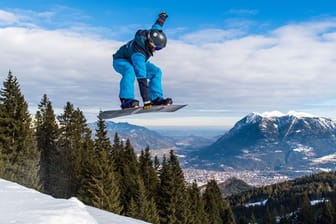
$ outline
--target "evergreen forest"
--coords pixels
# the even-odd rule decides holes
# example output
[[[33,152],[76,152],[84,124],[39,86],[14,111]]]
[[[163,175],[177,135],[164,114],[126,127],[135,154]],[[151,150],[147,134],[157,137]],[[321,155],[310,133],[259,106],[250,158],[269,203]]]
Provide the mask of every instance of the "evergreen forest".
[[[45,93],[42,97],[34,117],[29,113],[28,106],[16,77],[9,71],[0,91],[0,177],[40,191],[56,198],[65,198],[76,197],[86,204],[118,214],[135,218],[152,223],[186,223],[190,224],[219,223],[235,224],[235,219],[228,201],[223,199],[216,181],[210,181],[202,195],[195,181],[192,185],[185,182],[184,175],[177,157],[173,151],[161,158],[151,156],[149,146],[141,151],[140,155],[136,155],[130,140],[123,141],[115,134],[114,139],[108,139],[104,120],[97,118],[95,135],[93,136],[82,111],[69,102],[65,104],[63,112],[59,115],[55,114],[51,101]]]
[[[226,198],[229,201],[236,218],[236,223],[246,224],[249,223],[258,223],[271,224],[275,223],[288,224],[332,224],[336,223],[336,172],[332,171],[330,172],[324,172],[307,176],[284,182],[262,187],[252,189]]]

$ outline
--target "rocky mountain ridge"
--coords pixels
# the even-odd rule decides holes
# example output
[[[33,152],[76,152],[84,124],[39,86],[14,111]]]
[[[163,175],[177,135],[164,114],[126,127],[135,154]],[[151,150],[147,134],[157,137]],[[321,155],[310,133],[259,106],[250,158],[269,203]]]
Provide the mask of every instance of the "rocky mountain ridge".
[[[305,169],[310,166],[313,169],[326,169],[333,168],[336,160],[336,122],[331,119],[300,113],[293,112],[286,114],[274,112],[261,114],[257,113],[250,113],[235,124],[234,127],[222,136],[213,144],[199,150],[192,155],[194,161],[199,161],[199,166],[214,169],[224,169],[228,168],[241,169],[267,169],[271,170],[296,169]]]

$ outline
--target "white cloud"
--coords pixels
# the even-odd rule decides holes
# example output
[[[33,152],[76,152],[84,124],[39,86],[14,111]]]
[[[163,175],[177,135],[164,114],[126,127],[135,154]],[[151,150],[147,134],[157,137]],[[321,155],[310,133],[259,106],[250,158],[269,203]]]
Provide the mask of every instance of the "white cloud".
[[[252,111],[259,112],[277,110],[284,112],[291,110],[303,111],[319,115],[328,116],[336,113],[336,104],[330,105],[335,97],[336,69],[336,21],[331,20],[286,25],[262,34],[243,34],[236,30],[204,30],[190,34],[179,40],[170,38],[167,48],[155,54],[151,61],[161,67],[164,73],[163,84],[166,95],[173,98],[176,103],[186,103],[190,105],[184,110],[201,122],[209,120],[207,113],[199,113],[199,110],[209,110],[224,111],[220,119],[240,117]],[[48,30],[39,26],[14,27],[15,19],[10,20],[5,11],[0,11],[0,21],[9,21],[5,27],[0,28],[0,77],[4,81],[9,69],[17,76],[23,91],[32,108],[36,107],[45,92],[48,95],[57,111],[60,111],[68,100],[85,112],[89,120],[95,119],[99,110],[118,108],[119,75],[112,69],[112,55],[123,43],[91,35],[90,28],[79,31],[75,29]],[[8,12],[14,18],[20,17]]]
[[[4,79],[9,69],[17,76],[28,101],[33,105],[39,102],[43,94],[47,93],[54,102],[56,107],[62,107],[68,101],[73,102],[76,106],[83,107],[96,107],[96,114],[101,106],[106,105],[113,102],[117,92],[116,88],[119,76],[112,69],[111,64],[112,52],[121,44],[113,41],[106,41],[63,31],[52,31],[37,29],[17,28],[13,27],[0,29],[1,54],[0,59],[1,76]]]
[[[203,45],[205,43],[218,42],[222,42],[226,40],[234,38],[242,35],[244,33],[240,30],[236,29],[225,30],[219,29],[205,29],[199,31],[187,34],[182,37],[182,40],[187,43]]]
[[[336,71],[335,57],[336,44],[334,39],[336,24],[333,20],[326,22],[304,23],[284,26],[264,34],[254,35],[247,35],[243,37],[226,40],[220,43],[213,43],[198,45],[186,44],[182,42],[174,42],[170,44],[163,56],[164,70],[169,73],[169,79],[181,80],[174,82],[174,86],[188,87],[184,92],[186,101],[194,103],[205,108],[209,105],[219,108],[220,107],[246,111],[251,110],[262,111],[271,108],[286,111],[293,109],[313,110],[318,108],[306,108],[307,104],[334,98],[336,92],[334,86],[336,79],[334,75]]]
[[[17,20],[16,16],[12,13],[2,10],[0,10],[0,26],[3,25],[7,25],[14,24]]]

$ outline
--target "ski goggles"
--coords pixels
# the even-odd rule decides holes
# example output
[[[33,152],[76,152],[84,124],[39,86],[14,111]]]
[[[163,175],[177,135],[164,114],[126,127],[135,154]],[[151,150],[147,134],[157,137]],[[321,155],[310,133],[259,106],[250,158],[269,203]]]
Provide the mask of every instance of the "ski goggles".
[[[148,41],[152,48],[156,50],[157,51],[162,49],[162,47],[160,46],[155,46],[155,43],[154,45],[153,41],[150,40]]]
[[[162,49],[163,48],[159,46],[155,46],[154,50],[155,49],[157,51]]]

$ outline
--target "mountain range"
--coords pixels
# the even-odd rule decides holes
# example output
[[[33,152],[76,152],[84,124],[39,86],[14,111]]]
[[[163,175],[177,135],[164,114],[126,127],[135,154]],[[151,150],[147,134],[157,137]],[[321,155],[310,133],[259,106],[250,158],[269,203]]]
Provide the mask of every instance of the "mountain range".
[[[318,169],[331,169],[335,168],[336,154],[336,122],[331,119],[295,112],[291,112],[284,114],[277,112],[260,114],[258,113],[251,113],[240,120],[227,132],[219,138],[212,144],[195,151],[189,155],[189,159],[193,161],[192,166],[218,170],[233,169],[283,170]]]
[[[204,137],[192,134],[186,130],[182,131],[181,130],[174,132],[177,134],[173,135],[171,134],[172,130],[168,132],[163,130],[157,131],[149,129],[145,127],[130,124],[126,122],[122,122],[118,123],[110,121],[105,122],[107,133],[108,131],[108,136],[112,141],[116,132],[123,141],[129,139],[132,145],[136,152],[140,151],[148,146],[152,150],[156,151],[160,150],[163,151],[176,150],[184,148],[191,146],[195,146],[199,147],[208,145],[217,140],[210,136],[204,136]],[[95,135],[96,123],[90,123],[89,126],[93,133],[93,137]]]
[[[175,147],[175,143],[173,139],[168,137],[163,136],[156,132],[144,127],[130,124],[125,122],[117,123],[110,121],[105,122],[107,133],[108,131],[108,136],[112,141],[116,132],[120,138],[124,141],[128,139],[130,140],[132,145],[136,151],[139,151],[146,148],[148,145],[152,150],[161,149],[169,149]],[[89,124],[94,136],[96,127],[96,123],[91,123]]]

